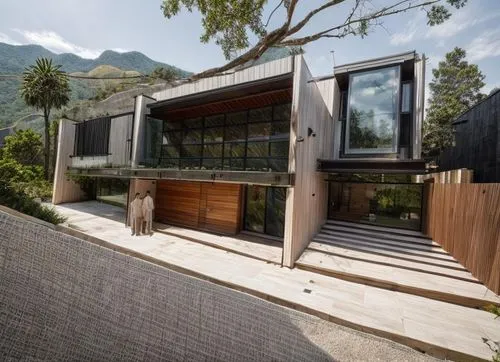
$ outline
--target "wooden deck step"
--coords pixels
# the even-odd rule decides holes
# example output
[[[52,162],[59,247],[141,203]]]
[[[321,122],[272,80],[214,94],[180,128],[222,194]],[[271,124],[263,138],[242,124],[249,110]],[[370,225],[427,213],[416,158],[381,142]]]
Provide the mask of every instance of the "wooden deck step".
[[[404,269],[393,266],[382,265],[370,262],[351,259],[313,250],[306,249],[295,265],[302,269],[354,282],[421,296],[474,308],[483,307],[492,303],[500,304],[500,298],[480,283],[461,280],[444,276]]]
[[[338,220],[333,220],[331,219],[326,222],[332,225],[336,225],[362,229],[374,231],[384,232],[388,233],[401,235],[405,236],[420,237],[418,238],[430,239],[426,235],[419,231],[396,228],[387,227],[365,223],[353,222]]]
[[[431,239],[409,236],[377,231],[373,230],[369,230],[358,228],[353,228],[345,226],[335,225],[331,224],[327,222],[323,227],[324,230],[330,230],[348,233],[354,235],[367,236],[380,239],[402,243],[414,244],[418,245],[429,246],[435,246],[439,247],[439,244],[436,243]]]
[[[368,251],[350,249],[328,244],[324,244],[316,242],[312,242],[307,249],[316,252],[321,252],[330,255],[338,256],[344,258],[361,261],[398,268],[448,277],[475,283],[479,282],[468,271],[463,268],[450,268],[449,262],[443,261],[444,266],[439,263],[430,263],[424,258],[401,258],[396,255],[375,254]],[[453,266],[461,265],[454,263]]]

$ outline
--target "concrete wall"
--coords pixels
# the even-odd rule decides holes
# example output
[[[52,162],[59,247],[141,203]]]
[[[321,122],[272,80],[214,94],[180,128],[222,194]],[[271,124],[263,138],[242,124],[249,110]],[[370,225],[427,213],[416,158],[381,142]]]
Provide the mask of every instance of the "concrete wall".
[[[285,218],[284,253],[284,266],[293,267],[294,263],[326,220],[327,212],[328,189],[323,174],[316,171],[317,158],[331,158],[333,154],[333,121],[328,108],[324,101],[320,91],[311,74],[302,56],[296,56],[295,63],[290,139],[289,172],[295,174],[295,186],[287,189],[287,196]],[[311,128],[315,136],[308,136],[308,128]]]
[[[71,163],[70,155],[72,155],[74,151],[75,131],[74,122],[67,120],[61,120],[59,123],[58,146],[57,144],[58,149],[54,179],[52,204],[58,204],[66,202],[74,202],[79,201],[85,198],[85,193],[81,190],[80,185],[69,179],[66,175],[67,168]]]
[[[165,267],[100,246],[35,223],[0,212],[0,355],[2,360],[55,361],[64,360],[87,361],[326,361],[332,358],[307,337],[301,326],[309,325],[317,331],[316,319],[303,314],[219,285],[179,273]],[[137,241],[147,243],[146,238]]]

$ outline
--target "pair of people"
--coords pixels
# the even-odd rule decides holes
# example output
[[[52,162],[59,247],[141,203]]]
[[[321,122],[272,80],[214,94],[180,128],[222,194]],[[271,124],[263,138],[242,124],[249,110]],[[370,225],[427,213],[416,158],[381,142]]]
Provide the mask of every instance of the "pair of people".
[[[135,198],[130,205],[130,212],[131,220],[132,236],[135,235],[139,236],[142,231],[143,222],[146,221],[146,228],[145,233],[151,235],[152,231],[152,215],[154,208],[154,203],[153,199],[150,194],[150,191],[147,191],[144,199],[140,199],[140,193],[136,193]]]

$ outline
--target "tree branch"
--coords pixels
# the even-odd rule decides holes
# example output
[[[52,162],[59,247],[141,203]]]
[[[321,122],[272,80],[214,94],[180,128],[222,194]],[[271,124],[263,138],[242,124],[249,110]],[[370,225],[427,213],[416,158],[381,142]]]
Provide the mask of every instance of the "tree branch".
[[[327,8],[337,5],[345,1],[346,0],[332,0],[327,3],[313,10],[306,15],[302,20],[289,30],[288,35],[291,35],[297,32],[303,28],[310,20],[313,16]]]
[[[259,58],[268,48],[275,46],[300,46],[322,38],[342,38],[352,34],[353,35],[359,34],[358,29],[354,28],[353,25],[364,23],[383,17],[409,11],[416,8],[420,8],[440,2],[441,0],[420,0],[417,5],[414,0],[400,0],[395,4],[380,9],[354,19],[353,16],[365,0],[357,0],[353,8],[347,17],[343,24],[332,27],[308,36],[297,38],[288,38],[300,30],[318,13],[326,9],[344,2],[346,0],[331,0],[310,12],[298,23],[290,28],[290,26],[298,0],[282,0],[270,15],[268,21],[279,6],[284,5],[287,11],[286,20],[282,26],[265,35],[258,43],[243,54],[237,57],[221,67],[212,68],[197,74],[191,76],[189,80],[195,80],[216,75],[227,71],[245,63],[251,60]],[[409,5],[402,7],[405,4]]]
[[[283,4],[284,0],[281,0],[279,3],[270,14],[265,25],[266,28],[269,24],[270,20],[279,7]]]
[[[404,0],[392,6],[387,7],[375,12],[347,22],[343,24],[327,29],[306,37],[298,38],[286,39],[280,43],[280,46],[290,46],[303,45],[321,38],[341,38],[351,34],[356,34],[356,30],[350,26],[363,22],[377,19],[378,18],[396,14],[408,11],[412,9],[430,5],[439,2],[439,0],[433,0],[415,5],[411,5],[411,0]],[[408,6],[402,9],[391,10],[406,2],[410,2]],[[328,34],[335,31],[340,31],[340,33],[334,34]]]

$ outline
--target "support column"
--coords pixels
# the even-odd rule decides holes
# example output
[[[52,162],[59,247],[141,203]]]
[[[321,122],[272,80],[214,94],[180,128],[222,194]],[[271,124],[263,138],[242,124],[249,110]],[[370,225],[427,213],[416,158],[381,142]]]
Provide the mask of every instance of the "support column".
[[[66,174],[67,169],[71,164],[71,160],[70,156],[73,155],[75,140],[75,123],[66,119],[62,119],[59,123],[56,166],[55,168],[54,177],[52,203],[54,204],[58,204],[66,202],[74,202],[83,200],[85,197],[85,193],[81,190],[80,185],[70,179]]]
[[[144,95],[138,95],[135,99],[134,117],[133,130],[132,145],[132,149],[131,164],[132,168],[137,168],[144,159],[144,152],[145,148],[144,145],[145,139],[146,121],[146,117],[148,113],[147,105],[151,103],[155,102],[155,100],[151,98]]]

